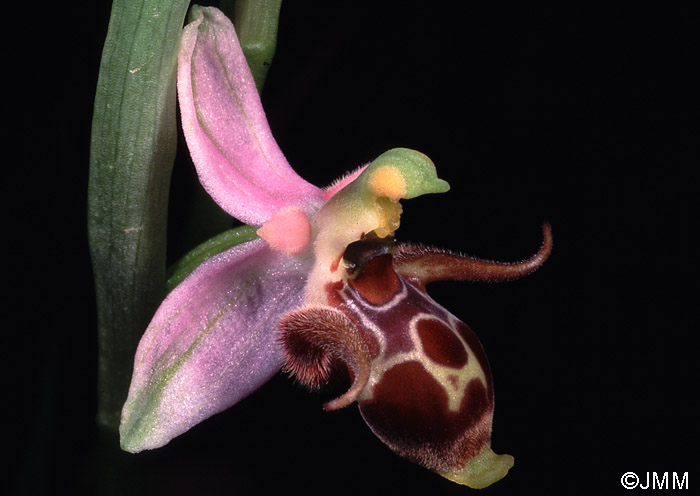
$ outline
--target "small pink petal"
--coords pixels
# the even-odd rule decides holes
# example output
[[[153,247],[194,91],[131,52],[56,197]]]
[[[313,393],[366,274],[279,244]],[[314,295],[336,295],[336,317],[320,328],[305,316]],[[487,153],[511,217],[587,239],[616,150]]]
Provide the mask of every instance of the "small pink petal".
[[[257,231],[257,234],[266,241],[274,249],[282,252],[288,255],[294,255],[299,253],[305,249],[309,243],[311,235],[311,231],[308,219],[304,211],[298,207],[285,207],[278,212]]]
[[[178,62],[178,91],[184,132],[188,147],[203,186],[217,203],[231,215],[248,224],[261,225],[283,207],[293,205],[312,210],[320,205],[322,192],[299,176],[290,166],[278,146],[271,132],[251,73],[238,41],[233,25],[223,13],[214,8],[198,8],[198,18],[184,28]]]
[[[276,331],[278,317],[300,305],[309,268],[298,260],[271,250],[263,240],[258,239],[237,246],[206,261],[168,295],[157,311],[138,346],[129,394],[123,409],[120,429],[122,449],[133,452],[160,447],[203,420],[229,407],[257,389],[279,370],[282,358]]]
[[[369,164],[360,167],[354,171],[348,173],[334,181],[330,186],[326,187],[323,191],[323,200],[324,202],[328,201],[331,197],[341,190],[347,185],[351,183],[367,168]]]

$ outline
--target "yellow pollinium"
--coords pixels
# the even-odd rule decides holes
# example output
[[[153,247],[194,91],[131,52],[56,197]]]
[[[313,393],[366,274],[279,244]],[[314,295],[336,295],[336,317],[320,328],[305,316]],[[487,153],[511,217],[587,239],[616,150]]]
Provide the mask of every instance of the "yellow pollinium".
[[[406,195],[406,181],[398,168],[392,165],[384,165],[372,171],[368,179],[368,184],[371,194],[375,196],[377,213],[379,224],[374,230],[377,235],[382,238],[387,236],[395,231],[399,227],[402,210],[401,205],[397,202]]]
[[[373,194],[379,197],[386,197],[395,202],[406,196],[406,182],[403,175],[399,169],[392,165],[383,165],[378,168],[371,171],[368,181],[370,190]]]
[[[399,202],[390,200],[385,197],[381,197],[376,200],[377,215],[379,223],[377,227],[373,230],[375,234],[381,238],[388,236],[399,228],[402,208]]]

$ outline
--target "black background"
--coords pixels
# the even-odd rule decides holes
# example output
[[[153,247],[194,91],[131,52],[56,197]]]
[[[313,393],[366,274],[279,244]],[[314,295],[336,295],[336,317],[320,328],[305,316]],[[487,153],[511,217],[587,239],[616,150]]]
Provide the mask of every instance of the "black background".
[[[555,239],[552,257],[534,276],[506,284],[441,283],[431,288],[431,295],[476,330],[489,356],[497,389],[492,448],[515,456],[516,464],[507,477],[482,494],[622,494],[620,478],[624,472],[688,472],[693,485],[698,474],[693,451],[698,441],[697,362],[693,338],[697,331],[697,275],[696,210],[690,208],[700,189],[692,174],[698,166],[697,12],[675,7],[592,7],[462,6],[462,2],[286,2],[282,7],[277,53],[262,96],[271,127],[290,163],[304,177],[321,186],[392,147],[405,146],[426,152],[452,187],[450,193],[405,201],[399,238],[500,260],[524,259],[540,245],[542,220],[551,222]],[[21,390],[6,400],[6,409],[20,417],[5,427],[21,441],[11,454],[19,469],[11,471],[12,494],[44,494],[62,488],[73,494],[272,494],[299,489],[306,494],[465,494],[470,492],[396,456],[371,434],[354,407],[328,414],[319,408],[325,396],[307,393],[281,375],[232,409],[206,421],[160,450],[134,455],[98,456],[95,425],[96,346],[94,298],[85,227],[90,123],[100,55],[109,17],[108,1],[44,12],[14,12],[10,24],[16,27],[6,75],[17,85],[6,111],[19,137],[6,144],[8,245],[18,248],[5,268],[11,288],[9,336],[21,338],[5,350],[12,368],[9,381]],[[181,140],[170,199],[183,209],[194,174]],[[171,221],[172,257],[180,250],[176,218]]]

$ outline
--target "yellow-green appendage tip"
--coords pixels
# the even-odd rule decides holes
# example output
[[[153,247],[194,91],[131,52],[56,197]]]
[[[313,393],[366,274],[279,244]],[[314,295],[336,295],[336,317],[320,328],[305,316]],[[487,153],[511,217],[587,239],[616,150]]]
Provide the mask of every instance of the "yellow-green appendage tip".
[[[449,471],[439,472],[440,475],[454,482],[476,489],[484,488],[503,478],[514,465],[514,458],[510,455],[501,455],[495,454],[489,446],[486,446],[479,455],[469,461],[463,469],[458,471]]]

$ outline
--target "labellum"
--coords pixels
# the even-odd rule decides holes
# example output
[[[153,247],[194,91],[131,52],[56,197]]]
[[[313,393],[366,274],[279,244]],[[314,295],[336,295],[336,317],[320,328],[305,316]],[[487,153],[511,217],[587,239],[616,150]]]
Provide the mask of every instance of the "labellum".
[[[327,410],[335,410],[357,401],[363,418],[375,434],[395,452],[452,480],[476,488],[484,487],[502,478],[513,465],[513,456],[495,454],[490,447],[491,429],[494,407],[494,391],[491,373],[484,349],[472,330],[429,296],[425,287],[427,283],[440,280],[499,281],[512,279],[533,272],[547,259],[552,247],[551,230],[546,223],[543,227],[544,241],[539,251],[528,260],[512,264],[486,261],[439,250],[395,243],[392,236],[381,238],[372,232],[347,247],[337,270],[344,272],[341,279],[326,284],[327,304],[307,307],[288,314],[280,323],[282,344],[285,351],[285,370],[308,388],[317,389],[326,384],[339,363],[345,363],[352,384],[346,393],[324,405]]]

